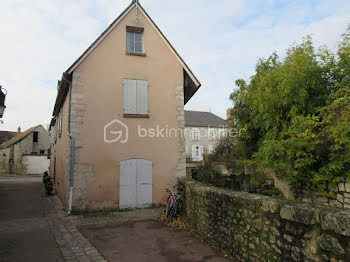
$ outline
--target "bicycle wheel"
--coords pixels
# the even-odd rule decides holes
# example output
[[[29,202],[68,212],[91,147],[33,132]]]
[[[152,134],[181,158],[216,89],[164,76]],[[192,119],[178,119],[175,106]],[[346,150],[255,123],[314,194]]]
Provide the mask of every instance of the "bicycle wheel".
[[[174,207],[173,217],[176,218],[179,216],[181,211],[183,207],[183,203],[182,200],[177,200]]]
[[[173,209],[172,204],[172,200],[170,195],[169,198],[168,198],[165,210],[165,216],[166,218],[170,216],[170,211]]]
[[[174,218],[176,217],[176,208],[174,205],[169,211],[169,217]]]
[[[177,202],[178,202],[177,207],[177,212],[179,216],[182,210],[183,210],[183,206],[184,206],[183,202],[180,198]]]

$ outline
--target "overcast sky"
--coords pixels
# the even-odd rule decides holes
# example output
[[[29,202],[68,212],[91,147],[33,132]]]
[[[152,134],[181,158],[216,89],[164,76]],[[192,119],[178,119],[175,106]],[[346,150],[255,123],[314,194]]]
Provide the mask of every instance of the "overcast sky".
[[[281,54],[293,43],[301,41],[302,37],[311,34],[316,46],[326,45],[334,51],[350,20],[350,1],[344,0],[307,1],[237,0],[140,0],[143,6],[180,54],[202,83],[202,87],[186,106],[186,109],[210,111],[225,118],[225,109],[232,105],[228,98],[234,87],[234,81],[239,78],[248,79],[254,72],[256,62],[259,57],[268,57],[274,50]],[[130,4],[131,0],[0,0],[0,84],[7,89],[6,110],[0,130],[15,130],[20,126],[25,129],[38,124],[46,125],[50,120],[57,91],[57,81],[62,74],[119,14]]]

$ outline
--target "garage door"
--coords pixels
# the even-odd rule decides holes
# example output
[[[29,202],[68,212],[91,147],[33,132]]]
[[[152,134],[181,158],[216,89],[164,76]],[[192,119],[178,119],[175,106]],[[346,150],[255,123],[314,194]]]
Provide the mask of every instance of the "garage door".
[[[120,180],[119,203],[119,208],[126,208],[143,207],[152,204],[152,161],[147,160],[143,159],[128,159],[120,162]]]

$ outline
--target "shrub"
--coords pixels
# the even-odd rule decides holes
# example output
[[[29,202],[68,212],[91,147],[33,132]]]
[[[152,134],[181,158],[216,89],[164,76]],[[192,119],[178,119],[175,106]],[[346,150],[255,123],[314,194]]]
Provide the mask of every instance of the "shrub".
[[[220,178],[222,176],[221,169],[217,167],[213,167],[210,163],[211,162],[206,162],[198,168],[198,173],[196,177],[194,178],[197,179],[199,181],[204,182],[208,182],[208,181]]]

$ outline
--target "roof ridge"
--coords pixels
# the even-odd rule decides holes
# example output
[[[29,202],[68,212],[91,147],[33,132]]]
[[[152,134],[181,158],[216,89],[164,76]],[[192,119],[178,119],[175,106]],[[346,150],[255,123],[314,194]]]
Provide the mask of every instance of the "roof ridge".
[[[209,111],[205,111],[191,110],[185,110],[183,111],[192,112],[200,112],[209,113],[213,113]]]
[[[135,6],[140,8],[141,11],[148,21],[154,28],[159,34],[162,39],[172,52],[185,71],[186,71],[197,87],[197,89],[202,85],[189,67],[169,41],[162,32],[143,7],[138,1],[133,0],[129,6],[105,29],[100,35],[83,53],[67,70],[66,73],[71,74],[76,68],[104,39],[119,23]]]
[[[27,136],[37,128],[41,126],[42,128],[44,127],[40,124],[36,126],[34,126],[28,129],[23,132],[18,133],[17,135],[1,144],[0,145],[0,149],[4,149],[7,148],[12,145],[18,142]]]

